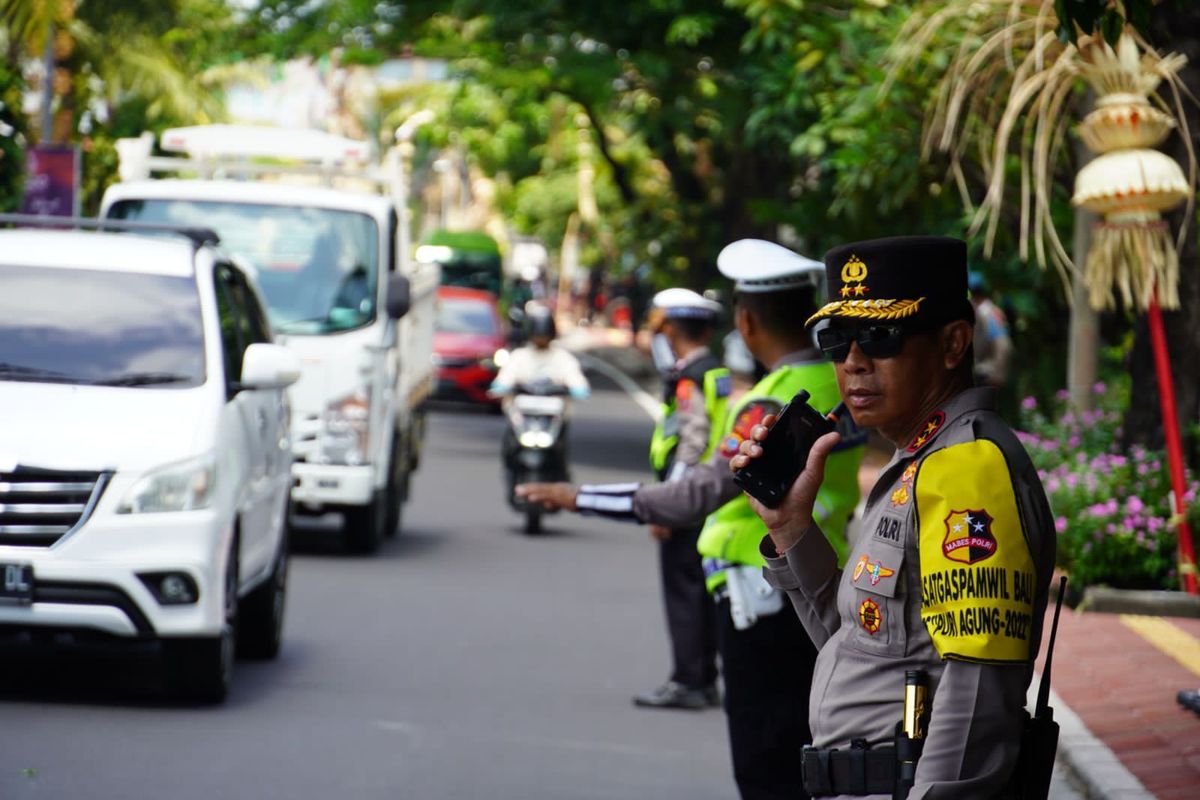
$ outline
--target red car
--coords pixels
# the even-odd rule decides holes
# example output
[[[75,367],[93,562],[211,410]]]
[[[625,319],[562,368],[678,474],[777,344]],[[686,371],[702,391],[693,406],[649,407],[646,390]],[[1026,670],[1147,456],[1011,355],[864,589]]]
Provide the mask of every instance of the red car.
[[[435,327],[433,360],[438,369],[438,380],[435,399],[464,401],[498,407],[499,401],[486,394],[499,369],[495,360],[497,352],[504,350],[506,342],[495,295],[482,290],[448,286],[438,287],[438,311]]]

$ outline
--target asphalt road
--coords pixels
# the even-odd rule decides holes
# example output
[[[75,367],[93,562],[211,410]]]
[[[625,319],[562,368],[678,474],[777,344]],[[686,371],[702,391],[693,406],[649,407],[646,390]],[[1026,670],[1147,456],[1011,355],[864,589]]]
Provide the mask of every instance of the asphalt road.
[[[484,413],[432,413],[427,446],[400,536],[372,558],[344,556],[319,528],[305,533],[293,561],[284,650],[277,662],[239,662],[233,692],[224,706],[181,708],[157,692],[154,656],[112,658],[73,652],[32,659],[15,652],[0,656],[0,798],[72,798],[136,800],[143,798],[389,798],[405,800],[730,800],[734,795],[722,713],[635,710],[629,697],[661,681],[669,669],[653,546],[644,529],[565,515],[547,517],[547,533],[527,538],[503,499],[498,450],[502,419]],[[578,405],[571,436],[576,478],[594,482],[648,477],[644,453],[651,421],[625,394],[600,382],[594,398]]]

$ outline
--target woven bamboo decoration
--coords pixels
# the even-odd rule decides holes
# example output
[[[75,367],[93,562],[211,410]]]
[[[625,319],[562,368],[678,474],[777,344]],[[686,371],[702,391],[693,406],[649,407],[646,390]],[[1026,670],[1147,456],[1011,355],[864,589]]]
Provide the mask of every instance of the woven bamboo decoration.
[[[1152,105],[1148,98],[1162,79],[1176,73],[1187,60],[1179,55],[1162,57],[1142,52],[1128,31],[1120,37],[1115,51],[1098,36],[1081,49],[1079,72],[1097,93],[1096,108],[1083,121],[1078,130],[1087,147],[1100,155],[1078,172],[1072,202],[1104,216],[1096,226],[1085,269],[1090,304],[1098,310],[1115,307],[1117,293],[1125,307],[1145,311],[1156,294],[1163,309],[1178,309],[1178,255],[1166,222],[1160,216],[1188,197],[1189,185],[1178,162],[1152,148],[1164,141],[1176,124],[1170,116]]]

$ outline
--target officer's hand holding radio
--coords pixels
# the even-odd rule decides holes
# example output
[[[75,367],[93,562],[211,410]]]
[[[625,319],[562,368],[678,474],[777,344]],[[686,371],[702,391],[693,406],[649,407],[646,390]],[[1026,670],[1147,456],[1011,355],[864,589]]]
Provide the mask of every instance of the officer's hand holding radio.
[[[813,522],[813,508],[823,479],[826,458],[840,441],[840,434],[831,431],[817,438],[808,454],[804,467],[779,504],[773,508],[764,504],[752,494],[746,493],[750,504],[766,525],[778,553],[782,554],[800,539]],[[763,443],[776,419],[774,414],[764,419],[763,424],[754,426],[749,437],[741,443],[738,454],[730,460],[730,469],[736,472],[746,468],[764,455]]]

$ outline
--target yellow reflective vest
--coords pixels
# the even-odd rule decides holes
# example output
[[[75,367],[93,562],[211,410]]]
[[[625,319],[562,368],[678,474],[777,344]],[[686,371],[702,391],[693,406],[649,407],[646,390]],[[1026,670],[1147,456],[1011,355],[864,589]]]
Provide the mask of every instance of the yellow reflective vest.
[[[677,408],[676,387],[680,380],[690,380],[702,388],[706,414],[710,422],[710,429],[708,446],[701,457],[700,462],[706,461],[714,450],[722,435],[721,424],[724,418],[731,386],[731,374],[714,356],[709,355],[699,359],[686,367],[668,390],[650,443],[650,464],[661,480],[670,469],[673,455],[679,443],[679,422]]]

